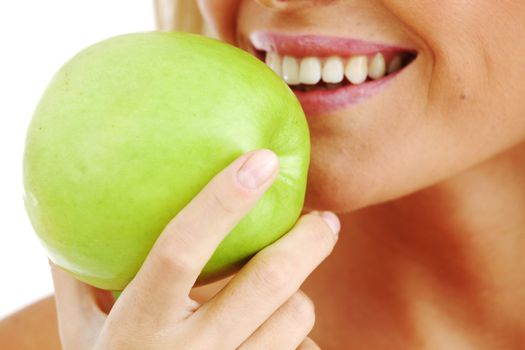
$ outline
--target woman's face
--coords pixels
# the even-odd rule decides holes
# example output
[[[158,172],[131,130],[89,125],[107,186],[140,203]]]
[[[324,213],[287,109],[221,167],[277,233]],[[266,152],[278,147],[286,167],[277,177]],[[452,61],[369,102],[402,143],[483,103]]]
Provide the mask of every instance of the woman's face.
[[[421,0],[414,1],[396,0],[201,0],[200,5],[211,27],[216,29],[221,38],[265,59],[266,52],[255,51],[254,46],[273,52],[273,62],[279,62],[279,56],[293,56],[299,60],[287,59],[286,75],[293,88],[301,91],[306,84],[294,85],[294,63],[306,56],[317,56],[324,65],[328,56],[338,56],[333,67],[309,93],[300,91],[310,127],[312,150],[306,205],[308,209],[325,209],[344,212],[404,195],[448,178],[523,141],[525,134],[525,2],[506,0],[499,1]],[[323,80],[340,79],[340,62],[357,84],[366,66],[358,59],[352,60],[352,68],[346,67],[351,57],[366,54],[369,63],[378,52],[385,53],[387,70],[390,61],[397,54],[417,53],[417,57],[395,74],[351,86],[344,77],[342,86],[327,91]],[[318,61],[314,59],[305,64],[303,80],[311,83],[318,79]],[[382,47],[349,41],[334,42],[333,37],[387,45]],[[381,61],[378,57],[370,71],[381,76]]]

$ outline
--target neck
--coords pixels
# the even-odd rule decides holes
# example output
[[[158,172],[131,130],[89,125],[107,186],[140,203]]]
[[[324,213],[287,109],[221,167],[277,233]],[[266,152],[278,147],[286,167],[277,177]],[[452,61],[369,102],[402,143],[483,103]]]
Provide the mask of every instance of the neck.
[[[415,348],[436,349],[450,348],[459,349],[519,349],[525,339],[525,221],[525,145],[521,145],[501,155],[444,182],[403,198],[353,212],[343,217],[344,237],[339,248],[339,266],[352,266],[345,272],[348,283],[356,289],[352,297],[360,299],[362,303],[353,307],[363,309],[358,322],[369,318],[375,328],[396,329],[397,333],[414,343]]]

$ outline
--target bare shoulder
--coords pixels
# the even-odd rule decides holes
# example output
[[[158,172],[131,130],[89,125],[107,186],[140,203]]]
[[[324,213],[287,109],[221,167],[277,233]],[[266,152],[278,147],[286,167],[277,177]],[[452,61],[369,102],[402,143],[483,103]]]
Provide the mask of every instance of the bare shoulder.
[[[4,319],[0,320],[0,349],[5,350],[31,350],[35,349],[44,350],[57,350],[61,349],[58,335],[54,296],[49,296],[11,315]]]

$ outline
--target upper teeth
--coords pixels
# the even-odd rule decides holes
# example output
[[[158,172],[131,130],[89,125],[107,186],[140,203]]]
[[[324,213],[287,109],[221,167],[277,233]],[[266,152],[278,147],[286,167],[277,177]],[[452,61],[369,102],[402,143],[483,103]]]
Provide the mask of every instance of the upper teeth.
[[[344,65],[343,61],[340,57],[334,56],[326,59],[323,66],[322,75],[322,81],[329,83],[340,83],[344,78]]]
[[[299,79],[302,84],[308,84],[313,85],[318,83],[321,79],[321,62],[319,58],[315,57],[306,57],[301,60],[299,72]]]
[[[402,65],[401,57],[397,55],[387,64],[382,53],[377,53],[370,59],[365,55],[360,55],[347,58],[343,58],[336,56],[326,58],[310,57],[298,58],[286,55],[284,57],[274,52],[268,52],[266,55],[266,63],[274,72],[280,76],[290,85],[297,85],[301,84],[310,85],[314,85],[322,81],[328,83],[340,83],[346,77],[353,84],[361,84],[369,77],[372,79],[379,79],[386,74],[392,73],[400,69]]]
[[[368,66],[368,73],[369,77],[375,80],[380,78],[384,76],[386,72],[386,65],[385,60],[382,54],[378,52],[371,60]]]
[[[365,81],[367,77],[368,73],[367,58],[366,56],[354,56],[349,59],[346,65],[345,70],[345,75],[350,82],[354,84],[359,84]]]
[[[389,64],[387,70],[389,75],[390,74],[394,72],[397,71],[401,68],[402,64],[402,60],[400,56],[398,55],[394,57]]]
[[[277,75],[282,76],[282,60],[281,56],[275,53],[269,52],[268,52],[266,56],[266,63]]]
[[[285,56],[283,59],[282,68],[282,77],[288,84],[293,85],[297,85],[300,83],[299,74],[299,60],[293,57],[289,56]]]

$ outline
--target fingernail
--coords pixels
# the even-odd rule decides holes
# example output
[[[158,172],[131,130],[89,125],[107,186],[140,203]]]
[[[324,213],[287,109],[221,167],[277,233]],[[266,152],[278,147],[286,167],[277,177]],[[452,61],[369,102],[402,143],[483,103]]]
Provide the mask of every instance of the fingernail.
[[[266,182],[273,174],[278,164],[278,158],[271,150],[262,149],[252,154],[237,172],[237,179],[242,186],[251,189],[256,189]]]
[[[337,216],[333,213],[328,211],[321,212],[321,216],[329,226],[334,234],[338,234],[340,230],[340,222]]]

